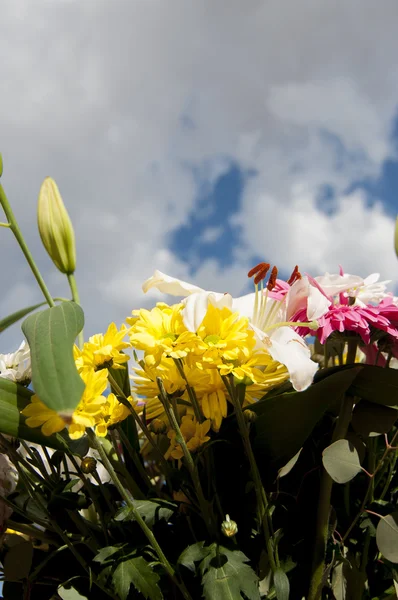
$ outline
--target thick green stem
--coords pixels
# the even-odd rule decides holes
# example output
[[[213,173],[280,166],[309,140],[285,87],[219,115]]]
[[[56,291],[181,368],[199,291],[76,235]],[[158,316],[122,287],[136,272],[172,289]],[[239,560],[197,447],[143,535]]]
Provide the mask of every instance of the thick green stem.
[[[50,307],[54,306],[54,301],[46,285],[30,252],[22,234],[3,188],[0,183],[0,203],[9,222],[9,227],[12,231],[27,261],[46,300]]]
[[[275,573],[278,567],[278,561],[276,556],[275,556],[271,533],[271,527],[269,512],[269,504],[267,496],[263,486],[253,451],[251,445],[249,431],[247,423],[245,419],[242,407],[245,395],[245,386],[242,384],[238,384],[236,394],[233,384],[226,378],[227,389],[230,389],[230,394],[235,410],[238,426],[250,467],[256,494],[258,520],[262,526],[267,550],[268,558],[272,572]]]
[[[161,378],[157,378],[157,381],[160,393],[160,397],[171,426],[176,434],[176,440],[181,446],[186,464],[192,479],[200,507],[209,535],[212,536],[215,534],[215,530],[212,516],[209,504],[204,495],[200,481],[199,474],[181,431],[176,417],[172,408],[171,407],[165,390]]]
[[[313,555],[311,579],[308,600],[317,600],[321,597],[325,567],[325,555],[329,529],[329,523],[331,496],[333,481],[324,468],[322,467],[316,526]],[[354,397],[349,396],[345,396],[342,401],[339,415],[333,436],[332,443],[344,438],[347,432],[351,419],[354,401]]]
[[[152,547],[156,553],[160,562],[171,579],[178,588],[186,600],[192,600],[190,595],[183,582],[179,581],[175,571],[164,554],[153,533],[147,525],[136,508],[132,499],[126,491],[117,475],[117,474],[102,445],[98,440],[92,430],[88,429],[87,432],[90,443],[93,448],[98,451],[102,461],[120,495],[133,514],[134,518],[140,527]]]
[[[69,274],[67,274],[67,277],[69,285],[71,290],[72,298],[74,302],[80,305],[80,299],[78,291],[77,283],[75,277],[73,273]],[[78,337],[78,344],[80,348],[83,348],[84,341],[84,337],[83,330],[79,332]]]

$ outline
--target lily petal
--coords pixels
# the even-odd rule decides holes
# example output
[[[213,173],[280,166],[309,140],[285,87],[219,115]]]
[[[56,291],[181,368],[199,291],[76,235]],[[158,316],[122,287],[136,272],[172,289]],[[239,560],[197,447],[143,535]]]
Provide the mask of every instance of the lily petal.
[[[315,373],[320,365],[311,360],[310,355],[310,351],[302,337],[289,327],[280,327],[274,331],[271,338],[259,329],[255,329],[256,334],[261,337],[264,345],[274,360],[278,361],[286,366],[289,372],[291,383],[296,391],[302,391],[306,389],[311,385]]]
[[[145,294],[150,288],[155,288],[163,293],[176,296],[186,296],[194,293],[205,292],[202,288],[170,276],[158,270],[155,270],[154,274],[143,283],[142,288]]]

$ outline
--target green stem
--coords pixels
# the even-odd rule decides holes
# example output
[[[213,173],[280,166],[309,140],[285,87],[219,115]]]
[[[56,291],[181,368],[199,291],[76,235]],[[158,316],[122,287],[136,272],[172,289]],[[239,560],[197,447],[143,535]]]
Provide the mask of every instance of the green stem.
[[[211,536],[215,533],[214,528],[213,519],[209,508],[209,504],[204,495],[200,481],[199,474],[178,423],[177,419],[171,406],[166,392],[163,385],[161,378],[157,378],[157,381],[160,393],[160,398],[164,407],[171,426],[176,434],[176,440],[181,446],[186,464],[192,479],[203,517],[204,518],[209,535]]]
[[[331,496],[333,481],[323,466],[322,471],[318,503],[318,507],[314,545],[310,586],[308,600],[317,600],[321,597],[323,580],[325,568],[325,555],[329,529],[329,523]],[[347,432],[351,419],[354,401],[354,397],[349,396],[345,396],[342,401],[339,415],[332,439],[332,443],[344,438]]]
[[[68,273],[67,277],[71,292],[73,301],[78,304],[80,305],[80,299],[78,291],[77,283],[75,277],[73,273]],[[81,330],[78,335],[78,344],[79,348],[83,348],[84,342],[84,337],[83,330]]]
[[[181,376],[184,380],[186,384],[186,389],[192,404],[194,411],[196,420],[201,424],[203,420],[203,417],[196,396],[194,389],[191,387],[185,374],[182,362],[180,359],[173,359]]]
[[[92,430],[88,429],[87,434],[91,445],[99,454],[103,463],[120,495],[133,514],[134,518],[142,530],[148,541],[155,551],[158,557],[160,562],[173,582],[180,590],[183,596],[187,600],[192,600],[190,595],[183,582],[179,581],[173,568],[164,554],[153,533],[147,525],[136,508],[132,499],[126,491],[117,475],[117,474],[102,445],[98,440]]]
[[[242,407],[246,390],[244,384],[237,384],[237,395],[232,384],[227,378],[225,382],[230,392],[231,399],[233,403],[239,429],[242,439],[245,451],[249,462],[254,484],[257,502],[258,520],[262,525],[270,566],[274,574],[279,566],[278,561],[275,555],[271,535],[271,526],[269,514],[269,502],[264,488],[251,445],[248,427],[244,416]]]
[[[50,307],[54,306],[54,301],[29,250],[12,210],[1,183],[0,186],[0,203],[8,220],[10,229],[11,229],[27,261],[46,300]]]

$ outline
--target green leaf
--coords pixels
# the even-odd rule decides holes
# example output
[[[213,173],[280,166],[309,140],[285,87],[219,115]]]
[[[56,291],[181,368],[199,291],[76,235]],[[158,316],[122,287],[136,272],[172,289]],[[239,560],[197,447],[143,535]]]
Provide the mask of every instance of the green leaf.
[[[218,550],[215,543],[210,548],[212,552],[202,561],[201,569],[204,574],[202,578],[203,588],[203,595],[208,600],[235,600],[246,597],[250,600],[260,600],[259,585],[259,580],[256,574],[247,563],[249,559],[241,552],[237,550],[233,551],[227,549],[219,545]]]
[[[352,425],[356,432],[360,434],[364,437],[378,435],[389,432],[393,426],[398,416],[398,411],[393,408],[365,400],[361,400],[354,408],[352,420]]]
[[[293,468],[298,460],[302,450],[302,448],[301,448],[294,457],[289,460],[288,463],[278,470],[278,478],[281,478],[287,475]]]
[[[322,459],[324,467],[332,479],[338,483],[346,483],[352,479],[360,472],[361,468],[358,452],[353,444],[351,444],[348,440],[342,439],[335,442],[324,450],[322,455]]]
[[[398,409],[398,369],[384,368],[372,365],[363,365],[361,369],[350,388],[350,394],[361,398],[368,401]]]
[[[38,308],[42,306],[47,304],[47,302],[44,302],[37,304],[17,311],[0,320],[0,333],[2,332],[15,323],[24,317]]]
[[[149,527],[152,527],[158,521],[163,519],[168,521],[175,511],[177,507],[174,503],[159,499],[155,499],[153,500],[133,500],[134,507],[137,509],[140,515],[146,522]],[[115,521],[134,520],[134,515],[132,509],[127,506],[124,506],[118,510],[115,516]]]
[[[276,595],[278,600],[289,600],[289,596],[290,588],[289,580],[285,572],[281,569],[277,569],[274,574],[273,578],[274,588],[275,586]]]
[[[201,541],[189,546],[183,551],[179,557],[177,562],[195,573],[196,570],[194,563],[203,560],[211,551],[209,547],[204,547],[205,542]]]
[[[302,392],[293,392],[265,399],[253,405],[249,408],[259,415],[253,426],[254,434],[253,445],[258,461],[275,462],[277,467],[283,466],[299,451],[317,423],[329,407],[342,399],[363,367],[357,366],[351,368],[334,370],[329,376],[325,377]]]
[[[121,550],[122,550],[123,546],[124,545],[120,545],[118,546],[108,546],[101,549],[98,553],[93,559],[96,562],[103,563],[107,561],[110,557]]]
[[[146,599],[155,600],[161,600],[163,596],[158,585],[159,577],[142,556],[136,556],[120,562],[117,566],[112,576],[112,580],[116,591],[122,600],[126,600],[130,589],[131,583]]]
[[[71,414],[78,404],[83,393],[85,385],[76,368],[73,356],[73,347],[76,337],[83,327],[84,321],[83,311],[79,305],[73,302],[65,302],[58,306],[52,307],[34,314],[26,318],[22,325],[22,330],[28,341],[31,353],[32,371],[32,381],[35,392],[44,404],[50,408],[66,416]]]
[[[73,587],[65,587],[62,585],[57,589],[57,593],[59,597],[63,600],[87,600],[87,597],[82,595]]]
[[[398,511],[386,516],[382,516],[378,524],[376,531],[376,542],[379,550],[383,556],[391,562],[398,563]]]
[[[347,585],[347,581],[344,573],[345,563],[341,562],[333,570],[331,583],[332,585],[332,589],[335,599],[336,600],[346,600]]]
[[[47,446],[56,449],[63,449],[63,444],[54,436],[44,436],[41,432],[40,428],[31,428],[25,425],[26,418],[20,412],[30,401],[31,396],[33,395],[31,391],[17,383],[5,379],[0,377],[0,432],[7,435],[30,442]]]

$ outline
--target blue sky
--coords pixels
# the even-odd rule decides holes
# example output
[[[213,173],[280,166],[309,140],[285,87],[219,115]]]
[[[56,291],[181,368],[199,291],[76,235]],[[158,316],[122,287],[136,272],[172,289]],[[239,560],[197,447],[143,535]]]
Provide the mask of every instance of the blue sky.
[[[4,169],[2,181],[30,247],[53,295],[68,295],[66,279],[54,269],[42,247],[35,225],[37,194],[45,176],[55,177],[76,229],[78,259],[76,275],[86,318],[86,334],[104,331],[112,320],[120,325],[133,308],[152,305],[163,297],[155,291],[143,296],[141,283],[158,269],[206,288],[238,294],[248,289],[247,270],[261,259],[277,265],[282,276],[288,276],[295,265],[313,275],[337,271],[339,263],[348,272],[364,276],[377,271],[397,290],[397,261],[392,247],[398,187],[397,0],[343,0],[319,4],[318,0],[279,0],[220,3],[153,0],[149,2],[104,2],[4,0],[0,30],[0,52],[7,57],[2,70],[3,93],[0,102],[0,127]],[[40,293],[9,231],[0,230],[3,284],[0,296],[0,317],[41,300]],[[22,332],[16,327],[0,336],[0,353],[18,347]]]

